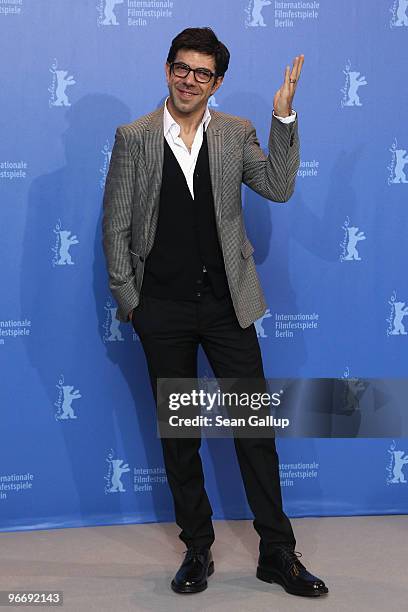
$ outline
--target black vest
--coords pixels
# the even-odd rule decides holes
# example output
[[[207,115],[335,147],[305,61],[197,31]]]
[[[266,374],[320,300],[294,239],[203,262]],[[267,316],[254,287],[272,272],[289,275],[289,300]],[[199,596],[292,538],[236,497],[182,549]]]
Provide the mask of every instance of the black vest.
[[[192,197],[183,172],[165,137],[162,182],[160,196],[158,221],[154,244],[146,260],[141,293],[161,298],[200,300],[200,290],[206,282],[207,278],[214,294],[218,297],[226,295],[229,291],[222,253],[217,233],[208,157],[207,137],[204,130],[202,145],[200,149],[194,173],[193,183],[194,199]]]

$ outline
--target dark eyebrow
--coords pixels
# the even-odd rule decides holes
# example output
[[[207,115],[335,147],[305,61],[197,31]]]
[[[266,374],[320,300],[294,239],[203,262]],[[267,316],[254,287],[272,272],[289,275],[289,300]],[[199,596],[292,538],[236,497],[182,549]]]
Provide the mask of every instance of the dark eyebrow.
[[[213,72],[211,69],[204,67],[199,67],[194,70],[202,70],[206,72],[212,73]],[[187,66],[190,68],[192,67],[185,62],[179,61],[178,61],[173,63],[181,65],[186,66]]]

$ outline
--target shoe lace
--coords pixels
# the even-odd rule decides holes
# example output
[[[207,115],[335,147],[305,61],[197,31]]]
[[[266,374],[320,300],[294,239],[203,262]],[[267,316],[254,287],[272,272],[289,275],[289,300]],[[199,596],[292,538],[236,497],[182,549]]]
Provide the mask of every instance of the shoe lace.
[[[286,547],[279,547],[279,551],[283,560],[287,563],[291,570],[294,575],[299,575],[299,569],[306,569],[304,565],[299,561],[299,558],[302,557],[302,553],[298,551],[293,550]]]

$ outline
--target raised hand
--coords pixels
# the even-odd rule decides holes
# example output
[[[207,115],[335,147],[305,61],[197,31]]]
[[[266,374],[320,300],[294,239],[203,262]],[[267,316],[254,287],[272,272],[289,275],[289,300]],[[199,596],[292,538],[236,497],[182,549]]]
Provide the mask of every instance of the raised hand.
[[[284,117],[291,115],[292,109],[292,103],[300,76],[304,60],[304,54],[296,56],[293,62],[293,66],[291,71],[288,64],[285,69],[284,80],[282,85],[276,93],[274,97],[273,104],[274,111],[276,115]]]

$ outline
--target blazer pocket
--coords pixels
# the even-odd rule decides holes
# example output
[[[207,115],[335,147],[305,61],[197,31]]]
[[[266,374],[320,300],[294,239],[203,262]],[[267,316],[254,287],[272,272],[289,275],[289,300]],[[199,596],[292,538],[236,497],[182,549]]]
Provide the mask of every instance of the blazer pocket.
[[[141,260],[142,261],[141,255],[130,250],[132,261],[134,269],[136,269],[139,261]]]
[[[254,252],[254,248],[250,241],[246,238],[241,245],[241,253],[244,258],[248,258]]]

